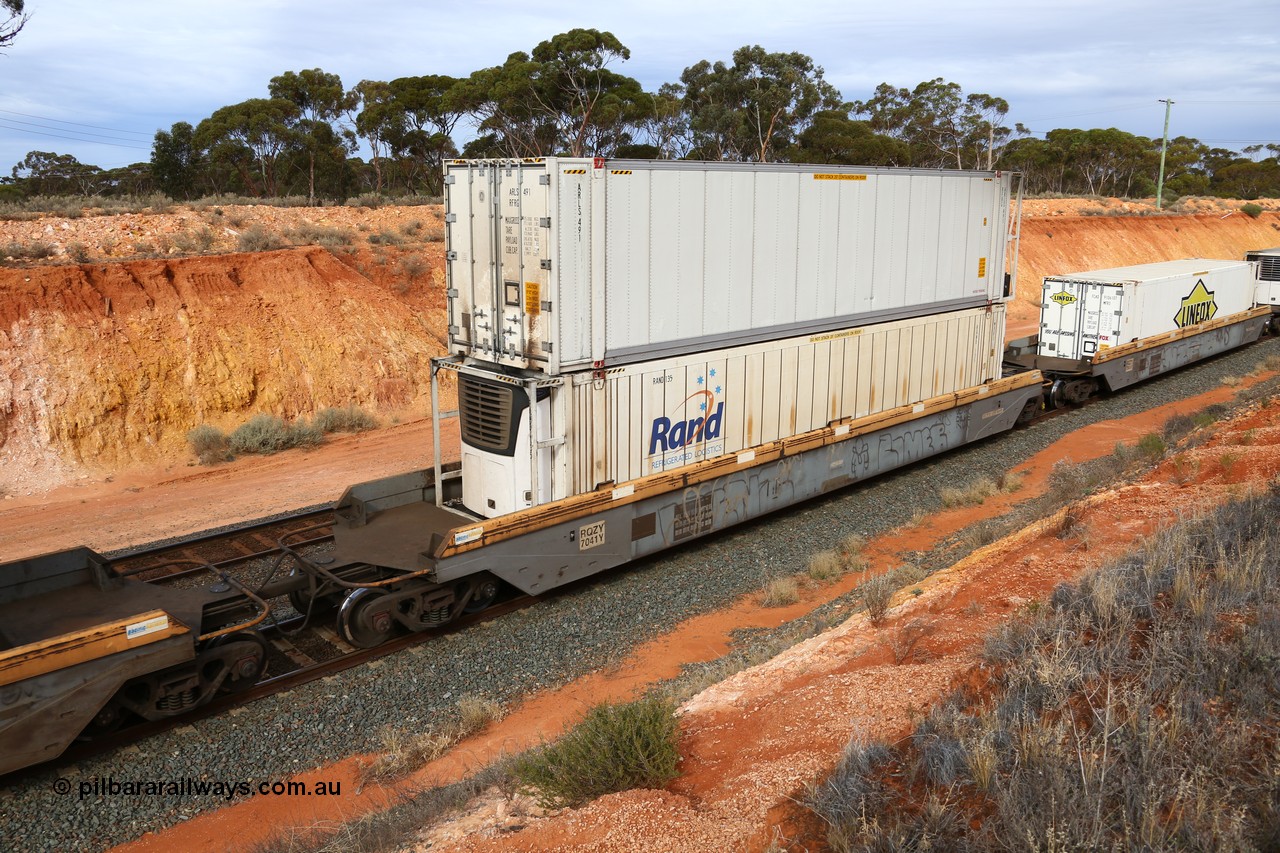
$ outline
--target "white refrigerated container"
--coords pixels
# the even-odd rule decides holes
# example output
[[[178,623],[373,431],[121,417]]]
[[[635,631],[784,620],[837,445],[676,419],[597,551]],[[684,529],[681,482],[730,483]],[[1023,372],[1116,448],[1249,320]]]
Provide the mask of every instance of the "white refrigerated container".
[[[836,330],[552,377],[492,369],[473,363],[462,368],[459,389],[465,506],[489,517],[594,490],[605,483],[620,484],[797,435],[843,420],[872,415],[982,384],[1000,377],[1006,307],[1000,302],[991,306]],[[916,440],[930,443],[938,438],[922,433]]]
[[[452,161],[445,166],[446,246],[450,352],[490,362],[554,375],[594,366],[610,366],[980,306],[1007,298],[1006,268],[1012,179],[1008,173],[796,165],[542,158],[522,161]]]
[[[1253,307],[1257,285],[1254,265],[1244,261],[1185,259],[1046,277],[1043,281],[1038,355],[1088,361],[1107,348],[1141,340],[1247,310]]]

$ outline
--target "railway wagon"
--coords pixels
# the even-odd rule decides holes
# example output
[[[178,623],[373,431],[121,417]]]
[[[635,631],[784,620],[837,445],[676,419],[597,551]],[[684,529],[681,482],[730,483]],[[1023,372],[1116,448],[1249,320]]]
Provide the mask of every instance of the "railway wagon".
[[[1010,342],[1007,360],[1012,369],[1041,369],[1051,378],[1047,404],[1052,408],[1079,402],[1102,390],[1115,391],[1162,373],[1257,340],[1266,329],[1275,327],[1276,284],[1262,279],[1263,265],[1257,260],[1233,261],[1192,258],[1049,276],[1043,279],[1039,334]]]
[[[443,471],[437,445],[434,468],[350,487],[338,503],[335,556],[341,561],[365,559],[386,571],[389,589],[351,594],[344,633],[355,644],[376,642],[396,625],[420,628],[488,601],[501,582],[534,594],[1003,430],[1040,404],[1040,374],[1001,378],[1006,301],[1012,296],[1013,178],[1003,173],[741,164],[546,159],[523,161],[454,161],[445,168],[450,356],[433,361],[433,395],[441,372],[457,375],[462,452],[460,470]]]

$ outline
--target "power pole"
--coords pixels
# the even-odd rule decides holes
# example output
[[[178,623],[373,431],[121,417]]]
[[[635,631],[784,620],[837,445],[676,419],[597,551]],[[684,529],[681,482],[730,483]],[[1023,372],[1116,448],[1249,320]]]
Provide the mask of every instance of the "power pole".
[[[1168,133],[1170,113],[1170,108],[1174,102],[1170,99],[1158,99],[1158,102],[1165,103],[1165,115],[1160,164],[1157,188],[1156,206],[1158,210],[1162,208],[1162,195],[1165,170],[1165,161],[1168,143]]]

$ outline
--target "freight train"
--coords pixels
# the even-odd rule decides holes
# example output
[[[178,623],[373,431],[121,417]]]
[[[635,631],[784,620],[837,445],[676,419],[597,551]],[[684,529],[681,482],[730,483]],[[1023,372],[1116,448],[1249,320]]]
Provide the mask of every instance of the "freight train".
[[[1238,262],[1193,260],[1046,278],[1040,334],[1004,346],[1006,305],[1013,295],[1022,196],[1011,173],[810,166],[543,158],[515,161],[452,161],[444,167],[449,353],[432,361],[433,467],[347,488],[334,507],[334,550],[321,558],[290,550],[290,575],[253,590],[228,577],[210,586],[181,591],[114,576],[107,561],[85,548],[0,565],[0,774],[55,758],[81,733],[107,729],[123,718],[162,719],[253,683],[263,670],[266,650],[256,627],[282,596],[307,618],[335,618],[339,634],[353,646],[373,647],[397,632],[425,630],[487,607],[505,590],[540,593],[1015,427],[1043,410],[1116,389],[1249,342],[1273,326],[1280,301],[1280,250],[1263,251]],[[445,466],[440,453],[440,386],[447,376],[457,389],[462,459]]]

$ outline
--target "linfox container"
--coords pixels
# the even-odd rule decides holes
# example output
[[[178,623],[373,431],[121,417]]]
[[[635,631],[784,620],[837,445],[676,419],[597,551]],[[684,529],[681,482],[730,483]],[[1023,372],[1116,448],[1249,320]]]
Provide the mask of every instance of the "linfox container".
[[[464,505],[487,518],[589,491],[607,483],[618,484],[807,432],[840,420],[874,414],[982,384],[1000,377],[1005,320],[1004,303],[992,306],[831,331],[538,380],[474,364],[459,367]]]
[[[1044,278],[1038,355],[1087,361],[1106,348],[1174,331],[1253,308],[1256,286],[1254,265],[1243,261],[1185,259],[1048,277]]]
[[[973,307],[1005,299],[1011,179],[1008,173],[797,165],[549,158],[520,161],[453,161],[445,165],[446,246],[450,352],[494,363],[556,375],[594,366],[610,366]]]

